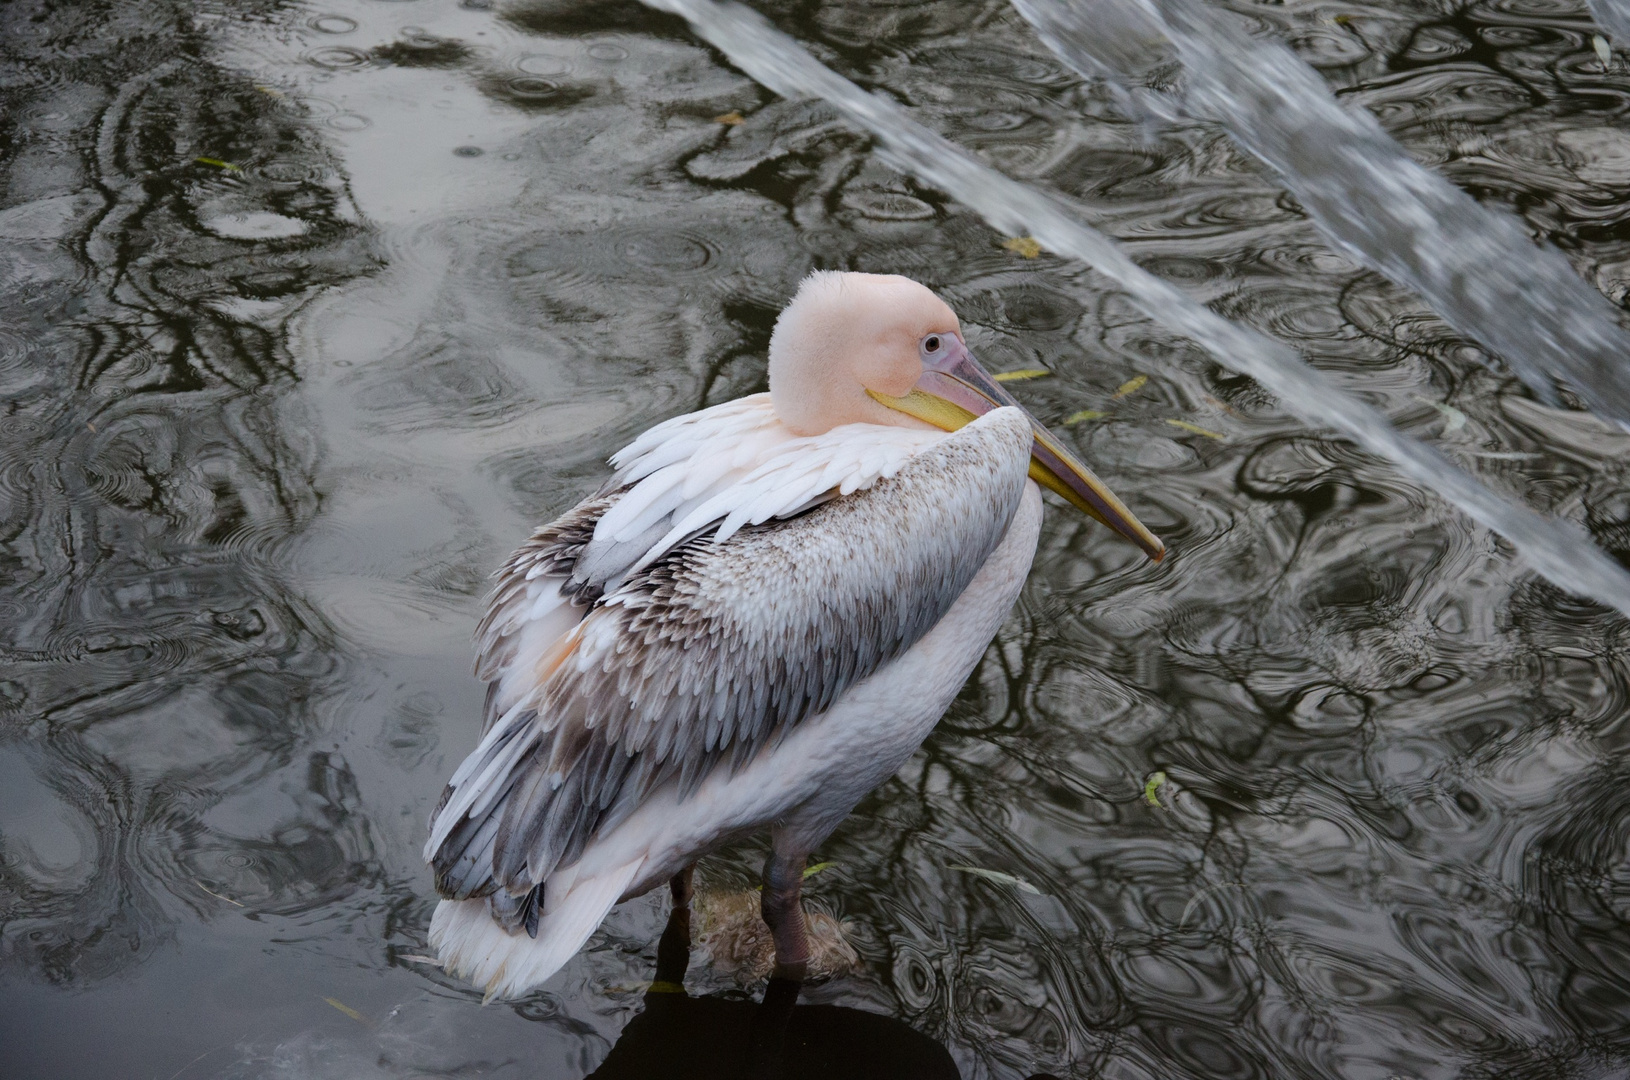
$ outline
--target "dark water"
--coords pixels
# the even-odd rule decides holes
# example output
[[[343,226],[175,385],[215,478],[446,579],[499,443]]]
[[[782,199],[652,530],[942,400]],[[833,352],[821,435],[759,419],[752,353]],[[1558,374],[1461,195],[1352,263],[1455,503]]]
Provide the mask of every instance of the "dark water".
[[[966,1077],[1630,1077],[1630,767],[1625,620],[1524,574],[1495,539],[1367,457],[1284,418],[1262,391],[1137,314],[1081,266],[1013,251],[968,212],[893,172],[820,104],[775,100],[670,20],[629,4],[344,0],[328,3],[11,0],[0,22],[0,1073],[7,1077],[580,1077],[600,1064],[645,1002],[666,901],[625,904],[567,971],[520,1004],[494,1006],[420,961],[433,895],[417,854],[430,801],[475,738],[481,690],[468,675],[469,638],[488,571],[527,530],[599,484],[606,455],[657,419],[759,389],[773,314],[812,267],[908,273],[946,295],[991,366],[1055,371],[1013,389],[1047,421],[1099,411],[1069,428],[1083,454],[1173,549],[1160,568],[1055,505],[1023,601],[925,750],[832,838],[811,895],[849,923],[862,969],[806,996],[892,1017],[946,1046]],[[1150,268],[1232,316],[1277,336],[1503,491],[1582,524],[1619,557],[1630,556],[1629,437],[1546,405],[1408,295],[1329,252],[1293,202],[1222,136],[1201,126],[1151,134],[1064,70],[1004,4],[854,2],[761,7],[830,62],[1010,173],[1079,199]],[[1614,302],[1630,293],[1630,64],[1601,65],[1583,4],[1238,5],[1376,115],[1419,158],[1556,244]],[[703,865],[718,887],[746,883],[763,850],[747,846]],[[697,958],[690,992],[740,992]],[[1037,896],[948,866],[988,867],[1035,883]]]

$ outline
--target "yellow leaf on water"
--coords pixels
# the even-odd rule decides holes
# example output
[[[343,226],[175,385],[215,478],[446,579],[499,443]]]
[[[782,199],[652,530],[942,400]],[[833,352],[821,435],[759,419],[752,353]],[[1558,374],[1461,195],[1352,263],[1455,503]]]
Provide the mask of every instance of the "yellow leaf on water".
[[[1048,369],[1021,369],[993,374],[993,378],[999,382],[1020,381],[1046,377],[1052,374]]]
[[[334,1008],[356,1021],[366,1023],[366,1019],[363,1014],[356,1010],[331,997],[325,997],[323,1000]]]
[[[1035,238],[1026,236],[1007,239],[1003,242],[1002,247],[1028,259],[1039,257],[1043,249]]]
[[[272,87],[261,85],[257,85],[255,89],[270,96],[283,99],[286,95],[282,92]]]
[[[1223,433],[1217,432],[1183,420],[1173,419],[1167,419],[1166,423],[1198,435],[1226,442],[1227,436]]]
[[[1064,425],[1072,425],[1081,422],[1100,419],[1108,415],[1105,411],[1087,409],[1079,411],[1071,415],[1064,420]]]
[[[224,169],[233,172],[239,172],[243,171],[241,167],[226,161],[218,159],[206,157],[197,157],[193,159],[196,163],[204,164]]]
[[[746,120],[739,111],[732,111],[713,118],[713,122],[729,126],[735,126],[744,124]]]
[[[1148,375],[1138,375],[1123,383],[1112,397],[1118,399],[1128,396],[1143,387],[1148,381]]]
[[[1166,782],[1168,776],[1162,771],[1157,771],[1148,778],[1144,787],[1144,797],[1149,804],[1158,808],[1165,809],[1157,797],[1157,789]]]
[[[1600,35],[1593,35],[1592,44],[1595,52],[1601,64],[1604,71],[1610,68],[1612,60],[1612,50],[1609,42]]]
[[[202,884],[201,882],[195,881],[194,884],[204,892],[216,898],[239,907],[246,906],[240,902],[212,890]],[[96,429],[92,428],[93,432]]]

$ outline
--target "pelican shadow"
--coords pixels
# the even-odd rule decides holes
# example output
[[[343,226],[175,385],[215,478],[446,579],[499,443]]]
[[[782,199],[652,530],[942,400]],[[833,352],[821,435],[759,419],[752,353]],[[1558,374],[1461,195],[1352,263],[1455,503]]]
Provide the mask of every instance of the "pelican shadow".
[[[667,1080],[875,1080],[959,1080],[960,1074],[947,1048],[896,1019],[847,1007],[797,1003],[800,983],[772,977],[761,1002],[689,996],[682,987],[690,952],[690,908],[676,905],[659,940],[656,978],[645,998],[643,1012],[627,1025],[610,1054],[588,1080],[648,1080],[659,1075]]]

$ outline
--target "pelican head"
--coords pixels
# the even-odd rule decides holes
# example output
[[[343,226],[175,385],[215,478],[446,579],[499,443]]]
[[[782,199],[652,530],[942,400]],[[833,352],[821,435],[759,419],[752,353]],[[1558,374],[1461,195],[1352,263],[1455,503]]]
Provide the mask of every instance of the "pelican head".
[[[815,435],[849,423],[957,429],[990,410],[1005,406],[1022,407],[977,361],[965,344],[956,314],[926,287],[902,276],[818,271],[808,277],[776,323],[769,346],[769,390],[778,417],[799,435]],[[1160,561],[1166,548],[1054,434],[1031,416],[1034,438],[1030,477],[1133,542],[1151,558]]]

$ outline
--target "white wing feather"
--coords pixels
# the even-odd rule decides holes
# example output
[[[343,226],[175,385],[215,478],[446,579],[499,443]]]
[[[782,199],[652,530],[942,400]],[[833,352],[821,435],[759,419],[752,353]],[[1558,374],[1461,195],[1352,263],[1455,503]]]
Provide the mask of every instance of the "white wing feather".
[[[826,495],[848,495],[893,475],[914,455],[945,438],[945,432],[863,424],[844,425],[817,436],[795,436],[775,415],[768,394],[757,394],[666,421],[645,433],[610,459],[617,470],[608,487],[628,489],[595,527],[592,565],[603,568],[602,553],[609,546],[631,544],[667,525],[655,542],[609,560],[621,571],[605,578],[608,593],[628,575],[644,569],[681,541],[718,523],[717,539],[723,542],[742,527],[798,514]]]

